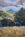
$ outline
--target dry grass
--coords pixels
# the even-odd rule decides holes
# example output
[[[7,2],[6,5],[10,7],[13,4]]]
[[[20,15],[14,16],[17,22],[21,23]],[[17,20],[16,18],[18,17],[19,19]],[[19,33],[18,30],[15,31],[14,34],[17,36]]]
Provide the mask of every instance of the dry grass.
[[[0,36],[1,37],[23,37],[23,35],[22,35],[24,31],[24,35],[25,33],[25,28],[24,30],[22,29],[10,28],[12,29],[5,29],[1,31],[2,33]]]

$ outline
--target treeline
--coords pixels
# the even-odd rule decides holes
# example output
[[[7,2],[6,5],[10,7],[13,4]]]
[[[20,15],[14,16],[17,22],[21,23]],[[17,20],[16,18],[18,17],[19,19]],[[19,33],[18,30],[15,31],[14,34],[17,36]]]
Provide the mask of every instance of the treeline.
[[[4,13],[6,12],[0,11],[0,18],[1,16],[0,21],[0,27],[3,26],[25,26],[25,9],[21,8],[19,11],[14,14],[15,18],[14,17],[14,21],[13,21],[9,19],[3,17],[7,17],[7,14]]]

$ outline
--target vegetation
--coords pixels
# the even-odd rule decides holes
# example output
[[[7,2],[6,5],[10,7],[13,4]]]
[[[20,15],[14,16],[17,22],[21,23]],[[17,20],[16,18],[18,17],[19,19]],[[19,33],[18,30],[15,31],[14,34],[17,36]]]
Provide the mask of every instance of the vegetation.
[[[21,8],[21,10],[17,13],[15,15],[15,21],[17,21],[19,22],[21,26],[25,25],[25,9]],[[16,19],[17,19],[18,20],[16,20]],[[23,24],[23,22],[24,22],[24,23]]]
[[[21,8],[22,9],[17,12],[19,13],[16,12],[13,17],[12,13],[11,15],[10,12],[15,12],[12,10],[11,9],[9,13],[9,11],[6,12],[0,11],[0,27],[3,26],[23,26],[24,25],[25,27],[25,9]],[[14,18],[14,16],[15,16],[15,17]]]
[[[25,35],[25,29],[21,28],[16,29],[18,28],[17,27],[14,27],[10,28],[4,29],[0,31],[1,33],[0,37],[21,37],[25,37],[25,36],[23,36],[23,34]],[[22,35],[21,35],[21,34],[22,34]]]
[[[0,27],[3,26],[11,26],[15,25],[13,21],[14,20],[14,16],[8,12],[6,12],[0,11]],[[10,21],[10,22],[9,23],[9,21]],[[14,25],[11,25],[12,24]]]

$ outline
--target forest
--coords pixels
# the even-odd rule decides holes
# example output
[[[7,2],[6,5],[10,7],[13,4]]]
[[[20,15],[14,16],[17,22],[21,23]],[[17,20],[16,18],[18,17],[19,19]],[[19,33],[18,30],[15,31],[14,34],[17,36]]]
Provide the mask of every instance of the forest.
[[[10,10],[6,12],[2,11],[0,11],[0,27],[7,26],[25,26],[25,9],[23,8],[22,7],[19,11],[14,14],[15,15],[10,14],[10,12],[14,12],[14,10]]]

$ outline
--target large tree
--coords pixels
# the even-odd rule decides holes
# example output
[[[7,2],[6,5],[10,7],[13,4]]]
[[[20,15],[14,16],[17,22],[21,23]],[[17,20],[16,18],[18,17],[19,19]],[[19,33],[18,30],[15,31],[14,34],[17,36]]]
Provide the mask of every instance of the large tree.
[[[16,18],[17,20],[22,26],[23,21],[25,21],[25,9],[21,8],[21,10],[19,10],[19,12],[15,14],[15,20],[16,22]]]
[[[10,25],[12,26],[15,25],[14,22],[12,22],[12,21],[14,18],[13,15],[8,12],[5,13],[4,11],[0,11],[0,26],[9,26]],[[13,24],[13,25],[11,25],[11,24]],[[12,23],[10,24],[10,23]],[[11,19],[12,19],[12,20]]]

